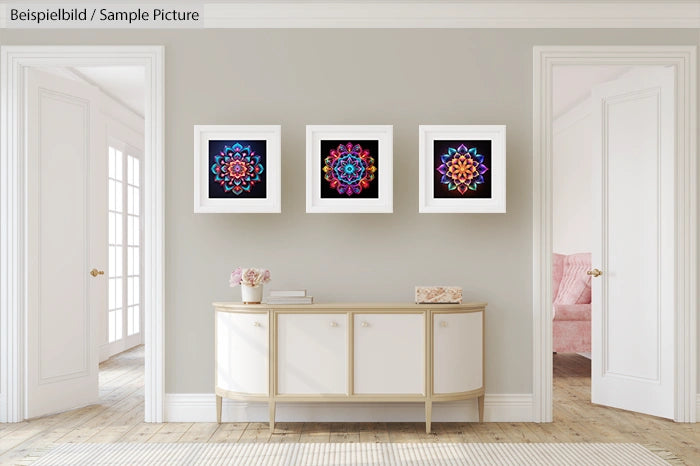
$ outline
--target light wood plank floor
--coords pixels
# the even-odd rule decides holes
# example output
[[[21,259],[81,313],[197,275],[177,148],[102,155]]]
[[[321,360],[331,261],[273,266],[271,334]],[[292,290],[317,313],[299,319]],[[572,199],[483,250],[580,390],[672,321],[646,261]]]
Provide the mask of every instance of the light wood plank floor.
[[[27,464],[57,444],[68,442],[634,442],[671,452],[687,465],[700,465],[700,428],[698,424],[679,424],[663,419],[590,404],[590,363],[586,358],[573,354],[555,354],[554,422],[547,424],[521,423],[433,423],[434,434],[425,434],[423,423],[278,423],[274,433],[270,434],[267,423],[179,423],[147,424],[143,422],[143,346],[111,358],[100,366],[101,404],[15,424],[0,424],[0,464]]]

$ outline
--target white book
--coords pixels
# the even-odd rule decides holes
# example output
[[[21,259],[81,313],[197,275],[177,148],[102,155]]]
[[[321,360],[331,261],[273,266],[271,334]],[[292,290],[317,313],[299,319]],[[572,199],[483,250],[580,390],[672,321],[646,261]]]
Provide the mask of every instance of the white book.
[[[269,297],[306,297],[306,290],[273,290],[269,292]]]
[[[310,296],[306,297],[267,297],[264,301],[268,304],[313,304],[313,297]]]
[[[314,298],[310,296],[298,297],[293,297],[271,296],[267,296],[266,299],[270,301],[307,301],[312,299]]]

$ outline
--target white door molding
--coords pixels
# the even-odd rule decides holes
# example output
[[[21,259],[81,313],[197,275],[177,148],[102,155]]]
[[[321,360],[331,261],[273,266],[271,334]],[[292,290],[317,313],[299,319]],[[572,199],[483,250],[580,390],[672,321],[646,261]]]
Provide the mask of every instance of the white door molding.
[[[162,422],[164,394],[164,343],[163,332],[164,284],[163,277],[164,201],[163,178],[164,157],[163,152],[164,126],[164,48],[160,46],[2,46],[0,50],[0,223],[4,226],[0,231],[0,422],[20,422],[26,418],[25,393],[25,335],[27,291],[26,272],[27,251],[26,206],[27,160],[24,139],[24,93],[27,68],[40,66],[63,67],[118,65],[144,66],[146,97],[144,171],[144,239],[145,380],[145,422]]]
[[[696,46],[547,46],[534,48],[533,53],[533,422],[552,422],[552,297],[551,274],[552,252],[552,149],[553,116],[552,103],[553,67],[559,65],[649,65],[674,66],[676,73],[676,94],[675,213],[676,273],[675,296],[675,420],[681,422],[696,422],[697,325],[697,191]]]

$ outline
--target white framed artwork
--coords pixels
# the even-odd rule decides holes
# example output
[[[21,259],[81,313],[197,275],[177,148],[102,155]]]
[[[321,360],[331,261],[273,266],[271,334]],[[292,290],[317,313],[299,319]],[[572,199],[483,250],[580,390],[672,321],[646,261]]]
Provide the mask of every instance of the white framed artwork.
[[[419,125],[419,213],[506,213],[506,125]]]
[[[393,125],[306,125],[306,213],[393,213]]]
[[[194,125],[194,213],[281,213],[281,129],[279,125]]]

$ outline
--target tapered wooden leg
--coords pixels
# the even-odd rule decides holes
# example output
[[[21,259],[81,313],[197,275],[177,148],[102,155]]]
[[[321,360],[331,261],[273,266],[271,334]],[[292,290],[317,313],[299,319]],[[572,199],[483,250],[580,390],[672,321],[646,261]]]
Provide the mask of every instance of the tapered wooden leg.
[[[431,433],[431,428],[432,406],[432,401],[430,400],[426,400],[425,405],[426,428],[426,433]]]
[[[222,397],[218,395],[216,397],[216,409],[217,423],[221,424],[222,406]]]
[[[478,404],[479,422],[482,423],[484,418],[484,401],[485,395],[482,395],[478,397]]]
[[[274,433],[275,423],[275,401],[270,399],[269,404],[269,415],[270,431]]]

